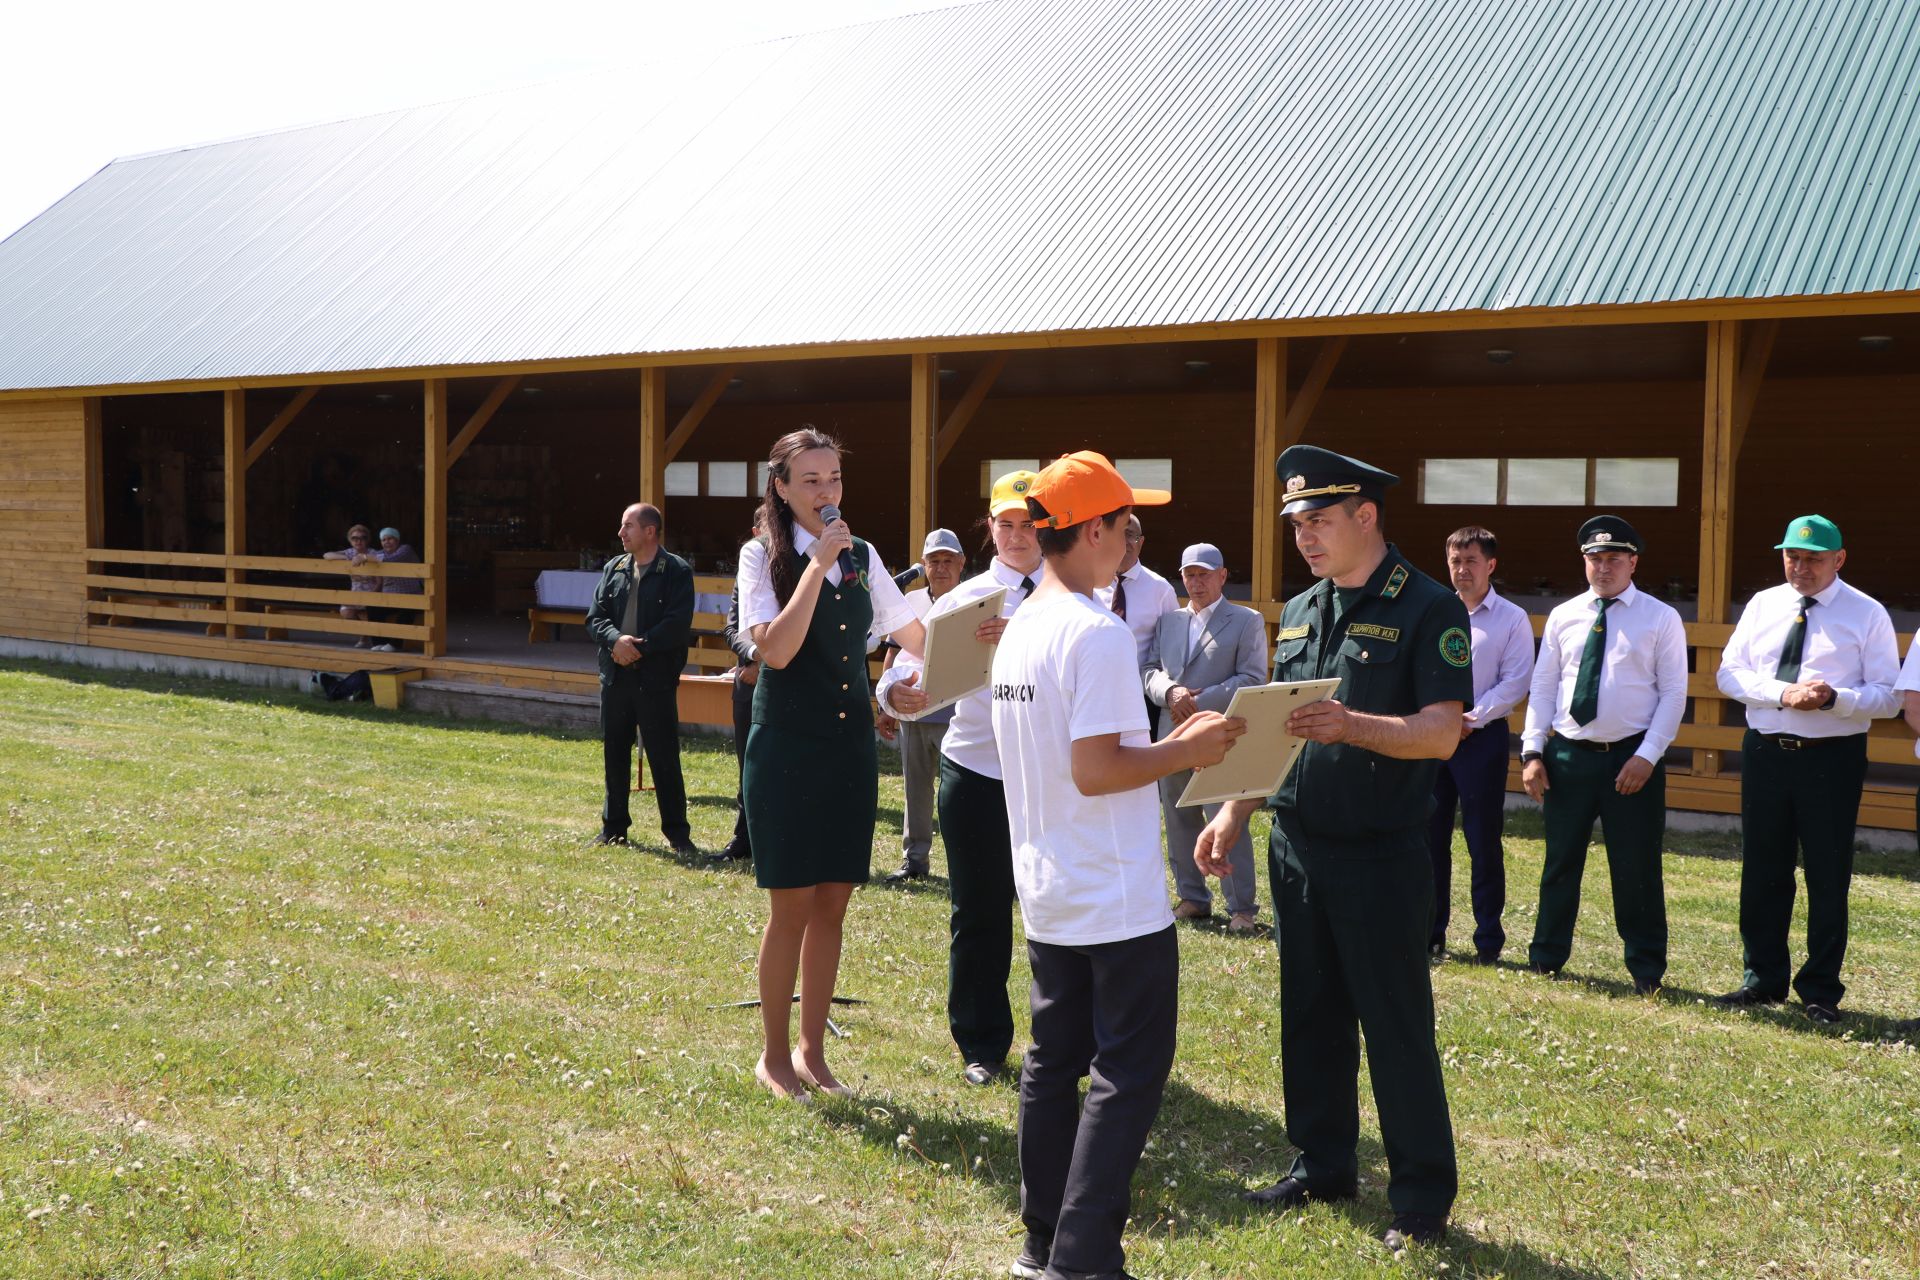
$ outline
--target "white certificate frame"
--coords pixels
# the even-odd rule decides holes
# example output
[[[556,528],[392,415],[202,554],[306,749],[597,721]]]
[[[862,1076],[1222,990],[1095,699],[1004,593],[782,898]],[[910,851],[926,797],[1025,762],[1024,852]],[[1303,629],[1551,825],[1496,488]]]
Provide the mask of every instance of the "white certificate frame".
[[[1338,686],[1338,678],[1246,686],[1236,690],[1225,715],[1247,720],[1247,729],[1221,763],[1195,770],[1176,805],[1183,807],[1217,804],[1235,800],[1269,796],[1278,788],[1300,753],[1305,741],[1287,734],[1285,726],[1292,711],[1330,697]]]
[[[917,718],[951,705],[989,684],[996,645],[978,640],[974,634],[985,620],[1001,616],[1008,590],[1003,586],[927,621],[920,687],[928,696],[928,704]]]

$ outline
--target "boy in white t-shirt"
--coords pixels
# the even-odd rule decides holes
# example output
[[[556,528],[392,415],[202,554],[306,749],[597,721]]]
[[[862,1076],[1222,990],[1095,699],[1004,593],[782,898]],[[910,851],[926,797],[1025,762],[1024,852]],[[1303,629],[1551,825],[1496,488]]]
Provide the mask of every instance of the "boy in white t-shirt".
[[[1162,869],[1156,781],[1164,775],[1221,761],[1245,722],[1199,712],[1159,744],[1151,744],[1139,688],[1136,646],[1127,626],[1093,597],[1098,586],[1111,582],[1126,549],[1126,517],[1133,506],[1169,502],[1165,491],[1133,490],[1103,455],[1083,451],[1060,459],[1038,474],[1027,494],[1049,574],[1005,629],[992,666],[992,722],[1004,778],[1015,877],[1032,966],[1032,1041],[1021,1076],[1019,1123],[1022,1216],[1028,1238],[1012,1274],[1029,1280],[1121,1277],[1131,1181],[1160,1102],[1175,1050],[1178,954]],[[1083,1109],[1077,1104],[1080,1077],[1092,1078]]]

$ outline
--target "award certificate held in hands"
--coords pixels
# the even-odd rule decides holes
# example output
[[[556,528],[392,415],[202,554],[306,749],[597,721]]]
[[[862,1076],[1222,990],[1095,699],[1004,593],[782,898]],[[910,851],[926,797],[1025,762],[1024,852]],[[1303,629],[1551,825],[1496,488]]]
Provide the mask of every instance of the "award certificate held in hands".
[[[1329,697],[1338,686],[1338,679],[1316,680],[1243,687],[1235,691],[1225,715],[1247,720],[1247,730],[1221,763],[1195,770],[1176,805],[1183,806],[1214,804],[1269,795],[1279,787],[1305,742],[1288,734],[1285,727],[1292,711]]]

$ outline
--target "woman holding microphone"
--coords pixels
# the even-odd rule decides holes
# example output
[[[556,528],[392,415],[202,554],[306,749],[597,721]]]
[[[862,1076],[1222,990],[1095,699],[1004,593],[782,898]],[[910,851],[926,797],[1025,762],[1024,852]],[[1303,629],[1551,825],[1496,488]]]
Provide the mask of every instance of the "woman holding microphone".
[[[920,653],[924,631],[876,551],[851,535],[838,510],[843,494],[840,446],[835,439],[809,426],[780,437],[770,452],[767,485],[758,519],[764,535],[741,548],[737,581],[741,625],[757,646],[761,663],[745,752],[743,796],[758,885],[770,892],[770,911],[758,959],[764,1047],[754,1075],[776,1098],[797,1099],[809,1088],[848,1096],[824,1060],[824,1035],[839,964],[844,914],[853,889],[868,879],[877,795],[877,765],[865,643],[870,629],[891,634],[909,653]],[[790,1014],[797,973],[801,995],[798,1045],[790,1045]]]

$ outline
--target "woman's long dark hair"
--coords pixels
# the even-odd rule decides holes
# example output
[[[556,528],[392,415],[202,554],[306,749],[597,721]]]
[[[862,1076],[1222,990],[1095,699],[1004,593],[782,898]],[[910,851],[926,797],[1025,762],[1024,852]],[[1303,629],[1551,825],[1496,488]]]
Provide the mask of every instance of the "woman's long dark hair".
[[[770,578],[778,604],[784,609],[799,581],[792,562],[794,542],[792,509],[779,495],[776,481],[791,481],[791,462],[800,453],[817,449],[828,449],[843,457],[845,452],[839,441],[809,424],[779,438],[770,450],[765,493],[757,517],[768,541]]]

